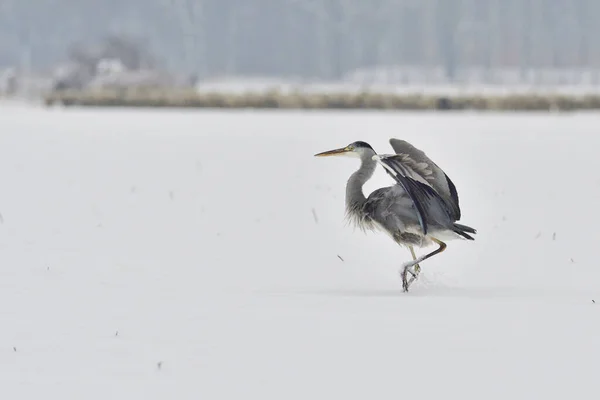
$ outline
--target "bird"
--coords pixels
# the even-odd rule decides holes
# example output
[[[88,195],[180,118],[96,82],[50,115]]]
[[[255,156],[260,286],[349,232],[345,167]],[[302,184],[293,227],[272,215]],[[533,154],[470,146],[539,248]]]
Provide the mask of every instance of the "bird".
[[[377,154],[371,145],[363,141],[356,141],[344,147],[315,154],[316,157],[343,156],[358,158],[361,166],[349,178],[346,185],[345,204],[346,219],[363,231],[381,231],[389,235],[394,242],[410,250],[412,261],[405,262],[400,269],[403,291],[408,292],[410,286],[417,278],[421,270],[420,263],[446,250],[446,241],[457,239],[473,241],[477,231],[472,227],[458,223],[461,217],[458,194],[456,187],[448,175],[421,150],[404,140],[392,138],[388,141],[396,154]],[[363,186],[373,175],[378,165],[382,166],[386,172],[394,181],[393,185],[374,190],[367,198],[364,194]],[[438,248],[420,257],[416,257],[415,248],[423,248],[436,244]]]

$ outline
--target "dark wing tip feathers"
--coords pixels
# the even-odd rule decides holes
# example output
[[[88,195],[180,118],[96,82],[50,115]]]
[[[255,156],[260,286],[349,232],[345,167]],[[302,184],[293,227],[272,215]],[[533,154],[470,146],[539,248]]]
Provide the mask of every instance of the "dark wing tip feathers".
[[[471,235],[470,237],[469,233],[473,234],[477,233],[476,229],[470,227],[465,225],[455,223],[453,227],[453,231],[459,235],[469,240],[475,240]]]
[[[468,240],[470,240],[474,241],[475,239],[473,237],[466,233],[461,231],[455,230],[454,231],[454,232]]]
[[[454,223],[455,228],[459,229],[466,232],[476,234],[477,232],[477,230],[473,228],[462,224]]]
[[[459,204],[459,200],[457,190],[454,184],[448,176],[448,175],[444,173],[450,193],[452,199],[454,203],[452,206],[455,220],[460,220],[461,216],[461,212]]]

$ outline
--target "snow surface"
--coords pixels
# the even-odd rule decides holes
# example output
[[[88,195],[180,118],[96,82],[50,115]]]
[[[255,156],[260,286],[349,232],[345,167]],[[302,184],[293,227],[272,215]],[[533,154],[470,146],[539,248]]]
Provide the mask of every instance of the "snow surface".
[[[600,399],[600,273],[597,260],[600,184],[598,155],[600,116],[593,114],[441,114],[301,112],[40,109],[8,105],[0,109],[0,319],[0,396],[7,399]],[[476,242],[452,241],[446,252],[423,263],[423,274],[410,293],[402,293],[398,268],[410,255],[383,235],[354,231],[343,222],[344,188],[347,177],[357,166],[356,159],[315,159],[312,154],[365,139],[380,153],[390,153],[388,137],[404,138],[427,152],[451,177],[459,189],[464,223],[479,229]],[[381,169],[366,190],[391,183]]]

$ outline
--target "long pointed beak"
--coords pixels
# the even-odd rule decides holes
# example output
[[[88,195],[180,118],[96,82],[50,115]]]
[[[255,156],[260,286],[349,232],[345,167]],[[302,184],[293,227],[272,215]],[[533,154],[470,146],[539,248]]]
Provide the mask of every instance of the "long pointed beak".
[[[315,153],[315,157],[323,157],[339,155],[351,151],[346,147],[342,148],[341,148],[323,152],[316,154]]]

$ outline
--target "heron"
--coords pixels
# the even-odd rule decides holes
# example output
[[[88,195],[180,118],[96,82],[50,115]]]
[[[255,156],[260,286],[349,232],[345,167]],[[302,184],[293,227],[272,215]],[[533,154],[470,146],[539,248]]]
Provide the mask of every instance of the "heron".
[[[382,231],[391,237],[394,242],[409,249],[413,261],[405,262],[400,269],[403,291],[407,292],[410,286],[417,278],[421,270],[420,263],[444,251],[447,246],[445,242],[453,239],[474,240],[472,234],[476,234],[476,229],[456,222],[461,218],[457,188],[448,175],[423,152],[406,141],[393,138],[389,140],[395,154],[377,154],[370,144],[363,141],[356,141],[344,147],[315,154],[316,157],[339,156],[348,156],[360,159],[360,167],[347,180],[345,200],[346,217],[353,225],[364,231]],[[362,188],[375,172],[378,164],[396,181],[392,186],[376,189],[366,198]],[[436,249],[420,257],[416,257],[415,248],[422,248],[437,244]]]

